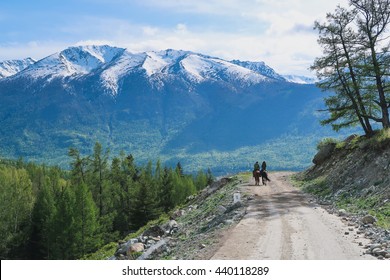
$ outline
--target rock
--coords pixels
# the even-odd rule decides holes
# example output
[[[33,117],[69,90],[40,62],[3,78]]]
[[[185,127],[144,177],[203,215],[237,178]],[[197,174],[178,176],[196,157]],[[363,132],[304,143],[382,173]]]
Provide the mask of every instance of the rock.
[[[132,244],[129,248],[127,252],[127,255],[131,255],[133,253],[138,253],[143,252],[145,248],[143,243],[134,243],[136,244]]]
[[[346,232],[343,234],[348,235],[349,235],[349,232]]]
[[[129,239],[131,240],[127,243],[133,244],[138,242],[138,239],[136,238],[132,238],[134,239]]]
[[[222,205],[218,206],[218,210],[217,208],[218,213],[222,215],[223,214],[228,210],[223,206]]]
[[[375,248],[371,250],[371,253],[374,255],[378,255],[380,254],[378,253],[383,251],[379,248]]]
[[[164,229],[161,227],[157,225],[155,225],[145,231],[142,235],[143,236],[156,237],[163,236],[165,233]]]
[[[338,211],[338,215],[341,216],[346,216],[347,215],[347,211],[345,209],[341,209]]]
[[[343,141],[348,144],[353,140],[358,137],[360,137],[356,134],[353,134],[349,136]]]
[[[168,234],[172,234],[178,231],[179,226],[177,222],[174,220],[170,220],[164,227],[166,233]]]
[[[241,203],[241,194],[238,192],[237,192],[233,194],[233,201],[234,205],[236,203]]]
[[[361,220],[361,221],[364,225],[373,224],[376,222],[376,218],[371,215],[368,215],[364,216]]]
[[[176,211],[171,215],[171,219],[175,220],[176,219],[180,217],[185,215],[187,213],[183,210],[180,210],[180,209]]]
[[[157,243],[156,242],[156,241],[152,239],[150,239],[148,240],[146,245],[149,247]]]
[[[368,245],[371,250],[378,249],[379,247],[379,249],[383,246],[381,244],[377,243],[373,244],[370,244]]]
[[[169,250],[167,246],[167,243],[165,239],[160,240],[160,241],[153,245],[146,251],[140,256],[136,259],[140,260],[144,260],[148,259],[154,254],[160,254]]]
[[[331,156],[336,146],[336,144],[334,143],[328,143],[322,147],[314,157],[313,159],[313,163],[316,165],[318,165],[322,163]]]

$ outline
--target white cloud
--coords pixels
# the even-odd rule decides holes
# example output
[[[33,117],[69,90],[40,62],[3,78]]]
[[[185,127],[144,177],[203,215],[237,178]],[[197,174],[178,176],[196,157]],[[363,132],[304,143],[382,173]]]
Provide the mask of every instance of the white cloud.
[[[72,45],[99,44],[106,44],[129,48],[130,51],[138,52],[150,50],[158,50],[170,48],[195,51],[227,59],[235,59],[259,61],[263,61],[279,72],[285,74],[309,74],[307,69],[316,56],[320,55],[320,49],[317,44],[317,34],[311,30],[315,20],[325,17],[326,12],[333,11],[339,3],[345,6],[346,0],[315,0],[309,1],[303,0],[165,0],[137,0],[138,5],[144,5],[162,15],[169,13],[170,19],[169,23],[160,23],[165,17],[150,19],[146,18],[142,22],[134,22],[130,19],[116,18],[112,15],[102,16],[85,15],[74,22],[67,23],[60,31],[68,36],[62,41],[50,41],[42,39],[27,43],[14,43],[0,44],[0,60],[30,56],[39,59]],[[120,4],[123,9],[129,8],[135,2],[128,0],[110,0],[111,5]],[[196,19],[192,19],[192,15],[196,15]]]
[[[39,60],[54,53],[62,50],[70,45],[69,43],[49,41],[32,41],[25,43],[16,43],[0,44],[0,61],[12,59],[22,59],[30,57],[36,60]]]

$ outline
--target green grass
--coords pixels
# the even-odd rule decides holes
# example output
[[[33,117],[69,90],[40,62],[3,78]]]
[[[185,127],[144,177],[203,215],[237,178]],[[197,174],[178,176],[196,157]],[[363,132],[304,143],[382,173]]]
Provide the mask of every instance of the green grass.
[[[377,218],[376,226],[386,229],[390,229],[390,201],[386,201],[382,196],[375,195],[364,197],[355,197],[350,192],[346,192],[338,196],[333,196],[332,189],[327,185],[325,176],[323,176],[310,180],[300,178],[299,175],[292,176],[292,183],[303,191],[314,195],[319,198],[334,198],[334,204],[339,209],[344,209],[350,213],[355,214],[365,212]]]
[[[105,260],[113,256],[117,249],[118,245],[116,242],[112,242],[110,243],[105,245],[97,251],[93,253],[87,255],[82,258],[84,260]]]
[[[87,260],[105,260],[109,258],[114,255],[118,247],[118,243],[114,242],[105,245],[97,251],[93,253],[87,255],[82,258],[82,259]],[[135,238],[142,234],[145,231],[151,227],[155,225],[163,224],[169,220],[169,217],[165,214],[161,215],[158,219],[151,221],[141,228],[135,232],[130,234],[124,238],[124,241],[127,241],[133,238]],[[133,255],[131,256],[135,258],[139,256]]]
[[[390,229],[390,202],[383,203],[383,198],[377,195],[366,197],[352,197],[345,195],[339,197],[336,202],[336,207],[344,209],[351,213],[355,214],[364,211],[377,218],[377,226],[387,229]]]
[[[328,145],[331,144],[335,144],[336,146],[342,142],[338,140],[333,138],[325,138],[321,140],[317,145],[317,149],[318,151],[322,149],[323,147]]]
[[[311,180],[303,179],[300,178],[296,176],[292,176],[292,181],[295,186],[301,189],[305,192],[309,193],[321,198],[325,198],[331,196],[332,194],[332,189],[327,185],[326,180],[326,176],[322,176]]]

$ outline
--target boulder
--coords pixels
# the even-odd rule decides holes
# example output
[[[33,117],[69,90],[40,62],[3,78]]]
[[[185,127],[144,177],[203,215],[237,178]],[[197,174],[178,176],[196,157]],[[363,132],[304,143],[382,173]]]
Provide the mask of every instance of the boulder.
[[[314,156],[313,161],[314,164],[318,165],[322,163],[331,156],[336,146],[336,144],[334,143],[329,143],[320,148],[320,149],[316,155]]]
[[[146,230],[142,235],[143,236],[156,237],[160,237],[164,235],[165,233],[164,229],[157,225],[155,225]]]
[[[376,218],[371,215],[368,215],[364,216],[361,220],[361,221],[364,225],[373,224],[376,222]]]
[[[143,243],[134,243],[136,244],[132,244],[129,248],[127,252],[127,255],[131,255],[133,253],[138,253],[143,252],[145,248]]]
[[[219,205],[217,210],[219,214],[224,214],[227,210],[224,206],[220,205],[220,207]]]

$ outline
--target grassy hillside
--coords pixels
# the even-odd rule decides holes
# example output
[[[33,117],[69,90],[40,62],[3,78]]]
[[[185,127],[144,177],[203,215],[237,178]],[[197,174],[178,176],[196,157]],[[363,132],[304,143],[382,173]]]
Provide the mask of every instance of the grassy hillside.
[[[338,141],[330,139],[326,139],[318,145],[318,152],[316,156],[316,164],[304,172],[298,174],[295,178],[298,184],[306,191],[319,197],[322,201],[336,205],[340,209],[344,209],[349,212],[357,214],[372,214],[377,220],[377,225],[386,229],[390,229],[390,129],[378,131],[373,137],[369,138],[354,135],[343,141]]]

